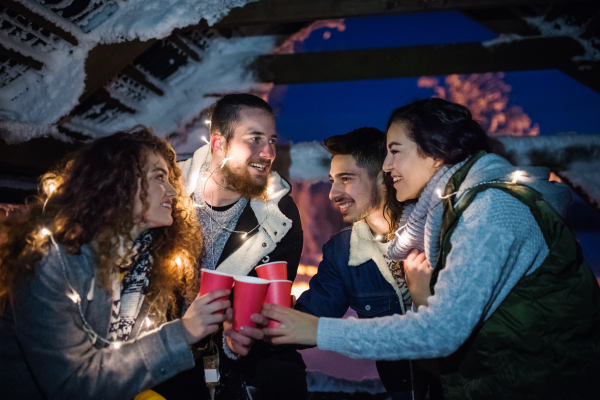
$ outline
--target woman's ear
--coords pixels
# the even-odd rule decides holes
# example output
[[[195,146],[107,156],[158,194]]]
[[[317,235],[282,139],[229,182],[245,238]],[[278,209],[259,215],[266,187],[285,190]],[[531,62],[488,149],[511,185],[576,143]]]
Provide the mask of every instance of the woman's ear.
[[[439,170],[444,164],[443,160],[441,159],[434,159],[434,168],[437,170]]]

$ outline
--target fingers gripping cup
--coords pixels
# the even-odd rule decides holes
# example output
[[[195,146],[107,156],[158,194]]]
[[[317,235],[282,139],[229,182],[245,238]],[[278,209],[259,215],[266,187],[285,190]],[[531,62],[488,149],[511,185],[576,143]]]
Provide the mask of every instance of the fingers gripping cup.
[[[235,276],[235,286],[233,304],[233,328],[236,332],[243,326],[255,328],[257,324],[251,321],[251,315],[260,313],[266,296],[269,285],[269,281],[264,279],[245,276]]]
[[[271,280],[268,289],[266,297],[264,302],[269,303],[276,304],[284,307],[291,308],[291,297],[292,281],[286,280]],[[268,327],[270,328],[279,327],[280,323],[274,320],[270,320]]]
[[[201,269],[201,279],[200,296],[202,296],[213,291],[220,290],[231,290],[234,282],[234,278],[233,275],[213,270],[205,269]],[[226,300],[229,298],[226,296],[215,300]],[[221,314],[225,311],[221,310],[215,313]]]
[[[256,267],[256,271],[259,278],[270,280],[287,280],[287,262],[274,262],[265,264]]]

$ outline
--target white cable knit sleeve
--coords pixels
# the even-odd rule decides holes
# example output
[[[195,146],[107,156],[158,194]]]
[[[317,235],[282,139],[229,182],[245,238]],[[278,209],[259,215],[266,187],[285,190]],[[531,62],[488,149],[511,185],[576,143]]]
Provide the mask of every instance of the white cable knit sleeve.
[[[385,360],[429,358],[451,355],[466,340],[482,316],[489,317],[519,280],[536,269],[549,253],[541,230],[527,207],[507,193],[491,189],[478,195],[461,217],[451,240],[452,249],[448,255],[445,269],[440,272],[435,289],[435,295],[429,298],[429,307],[420,306],[418,312],[366,320],[320,318],[318,326],[318,348],[335,351],[354,358],[364,358]]]

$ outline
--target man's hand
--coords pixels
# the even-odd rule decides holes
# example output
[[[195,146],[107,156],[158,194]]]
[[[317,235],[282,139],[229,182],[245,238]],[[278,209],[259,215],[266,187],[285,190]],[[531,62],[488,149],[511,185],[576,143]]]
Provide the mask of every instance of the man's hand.
[[[223,324],[224,330],[224,335],[226,336],[227,344],[232,351],[243,356],[247,355],[249,352],[254,340],[260,340],[264,338],[264,334],[262,330],[263,326],[268,325],[268,319],[259,314],[255,314],[251,316],[251,320],[257,324],[257,328],[253,328],[242,326],[238,332],[233,330],[232,319],[232,309],[228,309],[226,313],[227,319]]]
[[[271,337],[272,344],[292,344],[313,345],[317,345],[317,335],[319,318],[293,309],[273,304],[264,304],[262,311],[263,316],[280,322],[280,326],[276,328],[267,328],[263,329],[265,335]]]
[[[430,289],[430,282],[433,271],[425,257],[425,253],[419,253],[417,249],[413,249],[404,262],[404,268],[407,285],[413,302],[417,307],[423,305],[427,306],[428,304],[427,298],[432,295]]]
[[[194,344],[209,334],[213,333],[218,331],[220,323],[225,320],[225,314],[215,314],[215,312],[228,308],[231,304],[229,300],[215,300],[221,297],[229,296],[230,290],[219,290],[206,294],[202,297],[198,296],[191,304],[182,318],[182,322],[184,327],[185,335],[188,344]]]

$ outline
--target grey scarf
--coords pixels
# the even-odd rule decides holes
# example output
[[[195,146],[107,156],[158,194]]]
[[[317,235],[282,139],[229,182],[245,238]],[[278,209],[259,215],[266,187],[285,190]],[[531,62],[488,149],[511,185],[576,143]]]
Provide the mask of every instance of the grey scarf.
[[[420,252],[425,251],[430,266],[435,267],[439,253],[439,244],[443,210],[443,204],[437,193],[438,189],[443,193],[448,182],[452,176],[467,160],[451,166],[444,165],[432,176],[416,204],[410,204],[404,208],[397,232],[388,250],[388,257],[397,260],[405,260],[411,250],[416,249]]]

